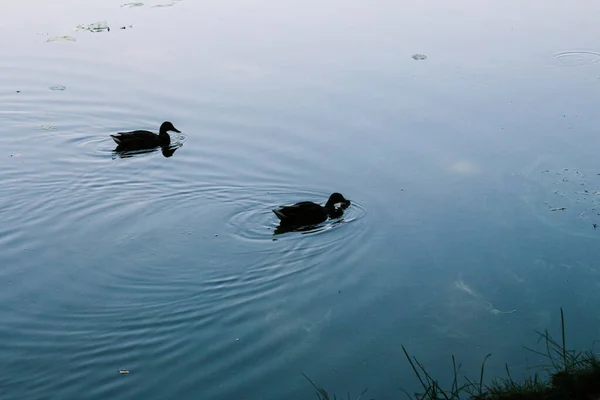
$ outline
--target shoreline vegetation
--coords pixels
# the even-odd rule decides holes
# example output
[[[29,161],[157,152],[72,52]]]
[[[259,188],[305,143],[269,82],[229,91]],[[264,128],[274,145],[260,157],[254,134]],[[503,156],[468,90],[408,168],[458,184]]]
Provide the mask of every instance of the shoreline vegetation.
[[[545,330],[544,332],[536,331],[540,341],[545,342],[545,353],[523,346],[526,350],[546,359],[548,364],[538,366],[539,370],[531,376],[518,380],[512,378],[508,365],[505,364],[506,376],[494,378],[490,384],[484,384],[485,363],[491,354],[486,355],[482,363],[480,375],[477,380],[459,376],[461,365],[457,365],[452,354],[453,380],[449,388],[443,388],[427,371],[424,365],[419,362],[416,357],[410,355],[402,344],[402,350],[421,386],[422,390],[412,395],[404,390],[407,398],[417,400],[568,400],[600,400],[600,358],[593,348],[585,353],[567,349],[563,309],[561,307],[561,341],[557,341]],[[331,396],[325,389],[318,387],[307,375],[303,375],[315,389],[318,400],[344,400],[344,397]],[[352,398],[347,394],[347,400],[365,400],[366,389],[358,397]]]

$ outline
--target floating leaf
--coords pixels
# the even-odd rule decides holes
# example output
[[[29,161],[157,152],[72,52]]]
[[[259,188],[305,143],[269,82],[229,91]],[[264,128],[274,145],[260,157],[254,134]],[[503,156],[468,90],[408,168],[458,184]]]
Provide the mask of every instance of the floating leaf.
[[[412,55],[412,58],[415,60],[426,60],[427,58],[428,57],[424,54],[417,54],[419,53]]]
[[[50,86],[49,89],[55,91],[64,91],[66,88],[66,86],[60,85],[53,85],[55,86]]]

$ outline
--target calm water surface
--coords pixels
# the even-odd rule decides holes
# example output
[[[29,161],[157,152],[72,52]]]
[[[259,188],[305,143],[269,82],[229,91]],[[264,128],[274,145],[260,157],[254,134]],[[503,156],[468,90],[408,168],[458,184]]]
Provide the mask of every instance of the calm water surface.
[[[8,0],[0,6],[1,59],[0,100],[0,396],[3,400],[60,398],[119,399],[307,399],[314,395],[302,372],[332,392],[357,394],[366,387],[375,399],[397,398],[417,386],[400,348],[403,344],[442,380],[449,377],[451,353],[464,363],[464,373],[475,372],[486,353],[493,353],[486,369],[490,375],[503,373],[506,361],[517,376],[539,361],[520,346],[536,344],[533,329],[559,330],[559,306],[565,309],[571,346],[585,350],[600,334],[600,274],[597,243],[600,236],[600,167],[598,163],[598,106],[600,83],[599,6],[592,2],[529,1],[449,2],[272,2],[254,1],[196,2],[189,0],[123,5],[124,1],[54,2]],[[326,222],[319,231],[272,236],[277,222],[271,208],[301,200],[323,201],[335,190],[353,201],[340,223]],[[167,119],[183,132],[172,137],[180,147],[167,159],[158,152],[127,158],[115,156],[109,133],[134,129],[156,129]],[[74,30],[104,20],[111,31]]]

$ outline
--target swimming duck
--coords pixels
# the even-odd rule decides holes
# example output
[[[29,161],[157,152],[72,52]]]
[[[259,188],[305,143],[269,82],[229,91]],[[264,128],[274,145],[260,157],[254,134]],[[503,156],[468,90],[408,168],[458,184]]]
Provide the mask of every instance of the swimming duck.
[[[324,207],[316,203],[307,201],[297,203],[287,206],[283,206],[278,209],[272,210],[279,219],[281,225],[298,227],[299,226],[315,225],[324,221],[328,218],[336,218],[343,215],[343,210],[349,207],[351,203],[350,200],[345,199],[343,195],[336,192],[330,196]],[[341,207],[336,207],[337,204],[341,204]]]
[[[116,151],[139,150],[159,147],[168,147],[170,143],[170,135],[166,132],[173,131],[179,133],[181,132],[175,128],[171,122],[166,121],[161,124],[158,135],[148,131],[142,130],[138,130],[127,132],[120,132],[115,135],[110,135],[117,144],[118,145]]]

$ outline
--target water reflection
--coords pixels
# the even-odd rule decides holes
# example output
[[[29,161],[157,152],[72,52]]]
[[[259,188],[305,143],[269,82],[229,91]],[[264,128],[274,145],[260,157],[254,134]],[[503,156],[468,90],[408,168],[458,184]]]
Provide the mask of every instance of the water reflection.
[[[344,218],[332,220],[331,224],[327,224],[323,225],[319,224],[300,226],[287,224],[282,222],[281,221],[274,231],[274,235],[278,235],[291,232],[299,232],[303,234],[316,233],[324,230],[328,227],[334,226],[340,224],[344,222]]]
[[[277,235],[292,232],[300,232],[305,233],[316,232],[322,229],[319,225],[297,226],[286,224],[281,221],[274,231],[274,235]]]
[[[178,145],[176,146],[165,146],[152,148],[148,149],[144,149],[132,150],[118,146],[113,150],[113,159],[120,158],[129,158],[133,157],[147,154],[155,152],[160,149],[162,154],[165,158],[171,157],[180,146]]]

